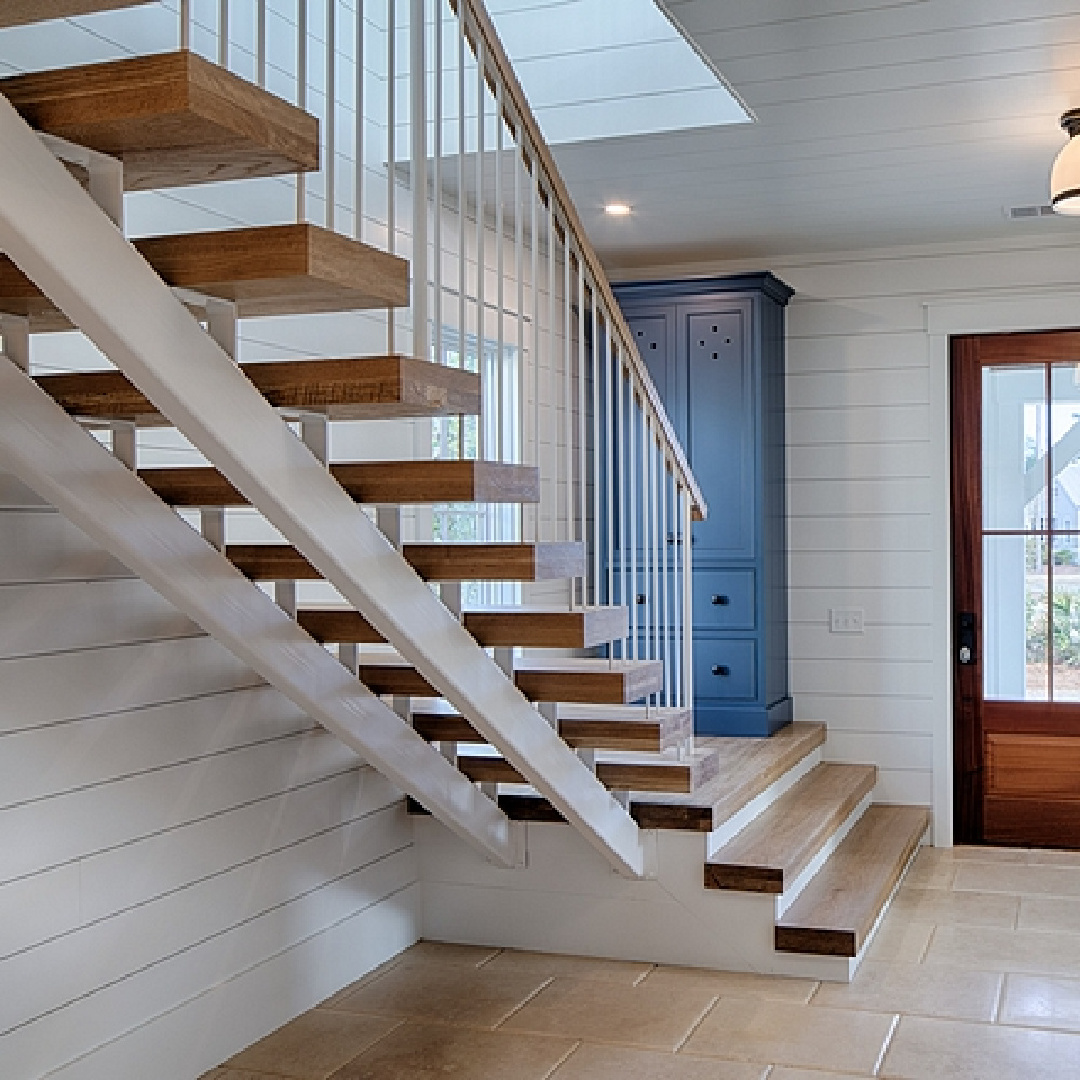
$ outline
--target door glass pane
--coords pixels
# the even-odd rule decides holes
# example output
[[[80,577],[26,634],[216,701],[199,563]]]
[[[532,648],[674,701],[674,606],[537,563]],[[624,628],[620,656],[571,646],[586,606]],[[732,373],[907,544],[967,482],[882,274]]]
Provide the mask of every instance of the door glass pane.
[[[1075,564],[1059,563],[1059,558],[1073,550],[1061,543],[1065,538],[1055,538],[1053,581],[1053,700],[1058,701],[1080,701],[1080,581]]]
[[[1045,488],[1045,457],[1048,438],[1046,407],[1045,367],[1041,365],[1011,365],[1007,367],[986,367],[983,372],[983,513],[985,529],[1038,529],[1047,527],[1049,512]]]
[[[1018,700],[1047,700],[1049,656],[1048,647],[1049,614],[1048,609],[1049,569],[1047,562],[1048,549],[1044,538],[1019,536],[988,536],[984,538],[983,563],[984,658],[984,694],[987,699]]]

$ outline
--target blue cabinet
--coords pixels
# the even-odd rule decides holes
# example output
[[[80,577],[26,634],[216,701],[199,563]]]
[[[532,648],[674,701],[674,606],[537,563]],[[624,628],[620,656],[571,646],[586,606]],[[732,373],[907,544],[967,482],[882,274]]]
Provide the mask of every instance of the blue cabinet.
[[[694,594],[694,727],[698,734],[764,736],[792,720],[787,641],[787,562],[784,442],[784,310],[793,290],[769,273],[615,285],[617,297],[707,501],[709,518],[693,525]]]

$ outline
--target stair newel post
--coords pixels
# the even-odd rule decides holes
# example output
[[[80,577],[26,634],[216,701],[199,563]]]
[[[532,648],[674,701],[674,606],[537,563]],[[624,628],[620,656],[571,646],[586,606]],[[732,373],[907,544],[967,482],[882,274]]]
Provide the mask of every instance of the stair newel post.
[[[693,609],[692,549],[693,545],[692,529],[693,517],[691,492],[684,490],[682,532],[681,543],[682,547],[683,580],[682,587],[682,660],[684,701],[688,704],[693,703],[693,643],[692,639]]]

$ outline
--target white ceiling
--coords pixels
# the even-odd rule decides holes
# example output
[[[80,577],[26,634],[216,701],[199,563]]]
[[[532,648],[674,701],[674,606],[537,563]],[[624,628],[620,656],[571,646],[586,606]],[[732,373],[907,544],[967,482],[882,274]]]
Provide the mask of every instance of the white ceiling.
[[[587,142],[556,148],[557,159],[591,236],[609,267],[625,267],[683,260],[753,257],[898,244],[991,238],[1032,232],[1080,238],[1080,221],[1057,217],[1024,222],[1007,221],[1002,207],[1046,203],[1049,166],[1066,137],[1057,124],[1062,111],[1080,105],[1080,4],[1068,0],[666,0],[671,15],[723,74],[755,115],[757,123]],[[628,219],[605,219],[600,208],[611,200],[629,202],[636,212]]]

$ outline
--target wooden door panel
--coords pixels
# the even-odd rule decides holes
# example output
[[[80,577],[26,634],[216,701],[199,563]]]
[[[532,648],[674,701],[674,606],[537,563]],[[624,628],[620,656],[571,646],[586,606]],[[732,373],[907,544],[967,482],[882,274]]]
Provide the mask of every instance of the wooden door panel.
[[[1080,736],[1058,736],[988,733],[985,744],[986,794],[988,798],[1005,797],[1047,798],[1057,800],[1080,800]]]

